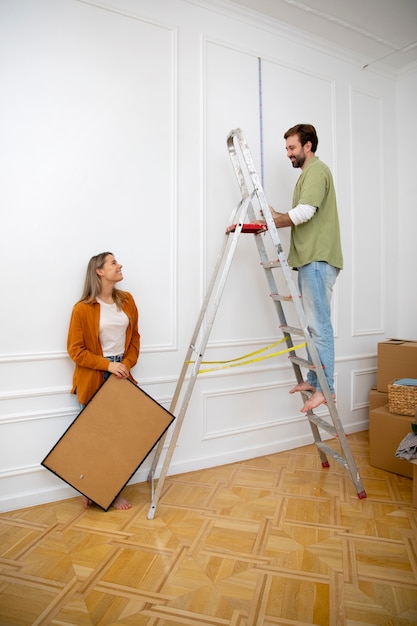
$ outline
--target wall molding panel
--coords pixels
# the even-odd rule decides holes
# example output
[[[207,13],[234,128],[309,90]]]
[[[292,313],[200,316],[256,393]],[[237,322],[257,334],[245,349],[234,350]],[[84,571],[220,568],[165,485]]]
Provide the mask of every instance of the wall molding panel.
[[[352,380],[352,394],[351,411],[357,411],[369,407],[369,392],[372,387],[376,385],[377,368],[373,367],[354,370],[351,372]]]
[[[383,108],[381,96],[370,93],[364,90],[351,87],[350,92],[352,192],[352,218],[355,237],[351,248],[353,276],[352,305],[352,336],[375,334],[382,334],[384,327],[385,276],[386,256],[383,252],[384,230],[384,168],[382,156],[384,148],[382,139],[384,135],[383,126]],[[368,168],[368,150],[362,146],[372,146],[372,168]],[[360,304],[367,301],[372,303],[372,307],[365,307]],[[368,243],[372,238],[373,244],[370,250]]]

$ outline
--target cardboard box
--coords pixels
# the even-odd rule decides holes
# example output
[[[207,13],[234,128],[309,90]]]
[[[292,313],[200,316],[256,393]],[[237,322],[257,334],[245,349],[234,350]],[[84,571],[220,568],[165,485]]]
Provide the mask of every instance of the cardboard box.
[[[395,457],[395,454],[401,441],[407,434],[411,432],[411,424],[414,420],[414,417],[398,415],[390,413],[387,405],[373,409],[369,413],[370,464],[375,467],[407,477],[412,478],[413,474],[413,466],[409,461]]]
[[[398,378],[408,377],[409,378],[417,378],[417,341],[392,339],[378,343],[377,374],[377,391],[387,393],[389,383]]]
[[[374,409],[388,404],[389,400],[388,399],[388,393],[380,392],[374,386],[369,393],[369,409],[370,411]]]

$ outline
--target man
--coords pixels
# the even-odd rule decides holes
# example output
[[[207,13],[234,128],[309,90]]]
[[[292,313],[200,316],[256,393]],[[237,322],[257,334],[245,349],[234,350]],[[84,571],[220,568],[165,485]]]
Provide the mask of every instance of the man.
[[[333,287],[343,263],[336,197],[332,175],[328,167],[315,156],[318,140],[315,128],[309,124],[298,124],[288,130],[285,134],[287,156],[291,160],[293,168],[300,168],[302,172],[295,186],[293,197],[293,208],[285,214],[277,213],[271,208],[271,213],[277,228],[291,226],[291,238],[288,262],[293,268],[298,270],[298,284],[308,325],[322,363],[330,391],[335,399],[334,380],[334,337],[331,319],[330,301]],[[306,412],[319,406],[325,399],[315,372],[309,370],[306,381],[297,385],[290,392],[308,391],[312,393],[300,411]]]

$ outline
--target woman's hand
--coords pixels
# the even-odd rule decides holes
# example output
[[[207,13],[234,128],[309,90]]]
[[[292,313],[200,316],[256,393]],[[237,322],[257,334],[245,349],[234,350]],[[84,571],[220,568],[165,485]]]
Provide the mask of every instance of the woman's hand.
[[[116,377],[121,378],[128,378],[129,376],[129,371],[125,365],[123,363],[110,361],[108,367],[108,371],[116,376]]]

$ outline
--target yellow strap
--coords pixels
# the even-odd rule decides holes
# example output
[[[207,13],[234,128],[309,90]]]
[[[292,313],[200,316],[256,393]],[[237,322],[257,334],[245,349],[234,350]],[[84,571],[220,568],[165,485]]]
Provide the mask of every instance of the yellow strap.
[[[199,374],[235,367],[242,366],[275,357],[295,350],[306,346],[305,342],[296,346],[293,346],[280,351],[252,359],[248,358],[266,351],[285,341],[285,337],[273,343],[268,346],[234,359],[219,361],[202,361],[203,364],[221,364],[221,367],[207,368],[199,370]],[[188,364],[194,363],[196,361],[189,361]]]

